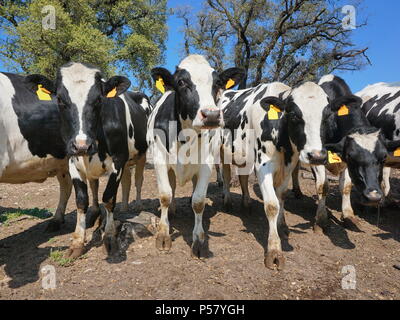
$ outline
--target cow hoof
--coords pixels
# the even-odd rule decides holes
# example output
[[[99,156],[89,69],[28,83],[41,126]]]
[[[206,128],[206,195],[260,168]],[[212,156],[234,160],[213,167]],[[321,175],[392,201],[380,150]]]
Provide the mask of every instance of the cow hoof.
[[[53,220],[50,220],[45,230],[46,233],[51,233],[60,231],[62,224],[64,223],[56,220],[51,219]]]
[[[172,241],[170,236],[169,235],[161,234],[157,234],[156,239],[156,248],[160,251],[165,252],[169,252],[172,246]]]
[[[108,255],[109,256],[114,256],[119,250],[118,242],[115,236],[111,235],[105,235],[103,241],[103,247],[104,253]]]
[[[83,245],[82,246],[76,247],[70,247],[67,251],[65,255],[65,258],[71,259],[75,259],[79,257],[84,254],[85,249]]]
[[[355,217],[348,217],[343,219],[343,224],[345,228],[350,230],[353,231],[358,232],[362,232],[362,231],[359,220]]]
[[[285,263],[285,259],[281,251],[275,250],[270,250],[266,255],[264,261],[265,267],[270,268],[268,269],[274,270],[276,269],[280,271],[281,270],[283,270]]]
[[[201,242],[200,240],[195,240],[191,248],[191,254],[192,258],[199,259],[204,259],[208,257],[208,249],[207,242],[205,241]]]
[[[300,189],[294,189],[292,190],[294,195],[294,196],[296,199],[300,199],[303,198],[303,195]]]

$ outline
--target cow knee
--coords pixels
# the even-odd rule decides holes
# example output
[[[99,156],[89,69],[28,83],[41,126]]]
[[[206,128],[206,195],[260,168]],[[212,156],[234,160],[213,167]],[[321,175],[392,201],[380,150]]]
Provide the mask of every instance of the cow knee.
[[[163,193],[162,195],[161,193],[160,200],[161,206],[166,207],[167,207],[171,204],[172,198],[172,194],[168,193]]]
[[[269,202],[265,204],[265,210],[268,218],[272,218],[277,216],[279,212],[279,205],[277,203],[271,202]]]
[[[202,214],[204,210],[205,205],[205,201],[203,200],[193,200],[192,205],[193,211],[197,214]]]

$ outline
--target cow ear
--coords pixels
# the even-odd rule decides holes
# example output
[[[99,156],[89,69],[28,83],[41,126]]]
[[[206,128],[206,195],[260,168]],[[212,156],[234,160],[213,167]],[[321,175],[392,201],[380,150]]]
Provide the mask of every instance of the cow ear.
[[[346,137],[341,140],[341,141],[337,143],[325,144],[324,146],[327,150],[337,154],[341,157],[343,157],[344,148]]]
[[[41,87],[43,91],[47,91],[49,95],[50,94],[55,92],[55,86],[53,82],[46,77],[42,75],[38,74],[33,74],[25,77],[25,83],[28,88],[34,92],[38,91]]]
[[[387,149],[389,153],[396,152],[396,150],[399,157],[400,155],[400,140],[394,141],[383,138],[383,140]]]
[[[131,84],[130,80],[128,78],[121,76],[114,76],[104,83],[103,84],[103,94],[108,98],[110,98],[118,96],[122,94],[126,91],[127,91]]]
[[[223,71],[219,76],[222,83],[222,89],[226,90],[234,87],[240,83],[244,78],[246,74],[245,70],[242,68],[233,67],[235,68],[230,68]]]
[[[354,108],[360,108],[362,105],[362,99],[359,97],[353,95],[349,95],[347,96],[343,96],[336,99],[331,102],[330,103],[330,107],[333,112],[337,112],[341,113],[338,115],[346,115],[349,113],[349,109]]]
[[[278,112],[282,112],[285,111],[286,107],[284,100],[281,99],[277,97],[271,96],[269,97],[263,98],[260,102],[261,107],[268,112],[269,112],[272,107]]]
[[[153,68],[151,71],[151,75],[155,83],[156,88],[162,93],[164,94],[165,92],[170,90],[174,90],[175,86],[175,82],[173,76],[167,69],[158,67],[157,68]]]

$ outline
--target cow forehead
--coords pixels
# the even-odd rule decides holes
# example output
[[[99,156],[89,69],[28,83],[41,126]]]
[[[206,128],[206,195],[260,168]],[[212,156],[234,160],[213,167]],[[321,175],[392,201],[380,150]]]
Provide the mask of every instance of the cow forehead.
[[[321,87],[313,83],[309,82],[297,88],[292,91],[291,96],[294,102],[302,112],[306,119],[309,116],[313,118],[313,119],[322,117],[323,110],[328,104],[328,97]]]
[[[190,74],[191,80],[194,84],[198,85],[205,84],[209,84],[213,82],[213,73],[215,70],[210,66],[208,62],[203,56],[199,55],[191,55],[182,60],[178,67],[180,69],[186,70]]]
[[[375,149],[378,142],[379,136],[380,131],[377,131],[372,133],[366,134],[356,133],[349,135],[357,145],[363,149],[367,150],[368,152],[373,153]]]
[[[63,86],[67,89],[72,102],[78,105],[80,105],[85,102],[90,90],[95,83],[97,73],[100,73],[100,70],[86,66],[80,63],[73,63],[69,65],[62,67],[60,71],[62,78],[62,82]]]

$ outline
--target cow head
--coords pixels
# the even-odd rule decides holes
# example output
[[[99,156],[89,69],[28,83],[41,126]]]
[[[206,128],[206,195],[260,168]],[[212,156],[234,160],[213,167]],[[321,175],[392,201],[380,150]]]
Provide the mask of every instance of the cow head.
[[[61,67],[58,72],[57,79],[57,97],[61,120],[61,130],[62,136],[67,145],[67,153],[70,155],[91,155],[97,152],[97,146],[96,139],[100,110],[104,99],[120,95],[126,91],[130,86],[130,82],[128,78],[117,76],[113,77],[107,81],[102,81],[102,75],[99,69],[85,64],[72,62]]]
[[[380,203],[383,197],[383,193],[381,187],[383,168],[388,152],[386,141],[378,129],[372,127],[362,127],[351,130],[340,142],[334,144],[326,144],[325,147],[329,150],[338,154],[341,158],[347,164],[350,176],[360,202],[365,205],[376,205]]]
[[[190,55],[181,62],[173,75],[167,69],[161,68],[154,68],[151,73],[158,89],[163,93],[166,91],[174,91],[176,95],[175,101],[180,118],[184,122],[188,121],[192,127],[199,129],[216,128],[223,125],[223,119],[221,111],[216,105],[224,90],[231,88],[240,82],[245,73],[243,69],[237,68],[230,68],[219,74],[212,68],[203,56],[197,55]]]
[[[286,112],[285,116],[287,119],[289,136],[292,143],[300,154],[300,161],[307,164],[316,165],[320,165],[325,164],[327,157],[327,152],[323,145],[323,131],[322,125],[328,103],[328,97],[320,86],[311,82],[307,82],[292,90],[292,91],[286,99]]]

